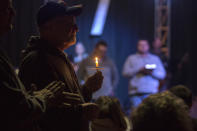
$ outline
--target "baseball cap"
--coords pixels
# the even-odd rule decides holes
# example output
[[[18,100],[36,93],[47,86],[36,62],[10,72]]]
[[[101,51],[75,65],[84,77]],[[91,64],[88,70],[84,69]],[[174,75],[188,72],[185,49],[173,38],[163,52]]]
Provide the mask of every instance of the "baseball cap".
[[[37,14],[37,23],[39,27],[43,25],[47,22],[59,16],[63,16],[67,15],[76,16],[80,15],[82,11],[82,6],[81,4],[72,6],[68,6],[65,2],[61,1],[62,2],[49,2],[41,6]]]

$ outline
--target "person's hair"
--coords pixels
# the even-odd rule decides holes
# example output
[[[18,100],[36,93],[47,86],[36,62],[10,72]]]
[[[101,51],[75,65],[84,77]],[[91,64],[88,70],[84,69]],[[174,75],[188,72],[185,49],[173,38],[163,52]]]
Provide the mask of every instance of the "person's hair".
[[[148,45],[149,44],[149,40],[145,38],[141,38],[136,42],[139,43],[141,41],[147,41]]]
[[[117,126],[122,129],[126,129],[127,128],[127,124],[124,118],[124,115],[121,108],[119,100],[116,98],[114,98],[106,96],[102,96],[98,98],[98,99],[94,102],[99,105],[100,111],[99,116],[98,118],[102,119],[107,118],[111,119],[114,123]]]
[[[189,107],[190,109],[192,105],[192,91],[191,93],[190,89],[183,85],[178,85],[174,86],[168,90],[178,97],[182,99],[183,99],[183,100]]]
[[[189,117],[187,110],[188,108],[181,99],[177,97],[170,92],[166,91],[164,92],[152,95],[145,99],[143,101],[132,113],[131,117],[133,126],[133,131],[183,131],[193,131],[190,118]]]
[[[103,46],[107,47],[108,46],[106,41],[102,40],[101,40],[97,42],[95,46],[96,50],[99,46]]]

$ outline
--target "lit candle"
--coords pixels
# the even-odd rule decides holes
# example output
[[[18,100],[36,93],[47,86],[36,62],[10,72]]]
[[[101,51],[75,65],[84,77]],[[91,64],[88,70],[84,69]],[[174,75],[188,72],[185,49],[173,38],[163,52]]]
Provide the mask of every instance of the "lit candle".
[[[99,57],[95,57],[95,60],[96,68],[99,67],[98,58]]]

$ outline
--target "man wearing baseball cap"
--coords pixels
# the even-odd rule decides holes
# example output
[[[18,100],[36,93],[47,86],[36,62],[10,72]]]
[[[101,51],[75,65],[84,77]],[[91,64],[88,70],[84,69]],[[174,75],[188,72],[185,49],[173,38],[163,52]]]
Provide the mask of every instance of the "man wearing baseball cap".
[[[35,125],[32,121],[39,119],[49,108],[55,107],[61,103],[65,103],[62,105],[66,105],[65,101],[72,100],[65,98],[66,92],[62,93],[64,86],[63,82],[56,82],[58,81],[53,82],[48,85],[43,89],[39,91],[35,91],[27,92],[23,84],[16,74],[12,65],[8,57],[4,52],[5,51],[0,50],[0,105],[1,103],[0,112],[1,130],[10,131],[16,130],[21,131],[34,131],[37,129]],[[0,5],[0,38],[12,29],[13,18],[15,14],[12,4],[12,0],[1,0]],[[63,106],[66,108],[68,106]]]
[[[94,92],[101,88],[102,83],[103,79],[102,73],[99,71],[89,78],[84,85],[80,87],[74,70],[64,51],[66,49],[75,44],[76,40],[76,33],[78,32],[78,28],[76,24],[76,17],[81,13],[82,9],[82,5],[69,6],[63,2],[48,2],[40,8],[37,14],[37,23],[40,34],[40,37],[31,37],[31,38],[27,47],[22,54],[23,58],[20,69],[19,75],[25,85],[29,85],[32,83],[36,84],[38,87],[42,87],[55,80],[60,80],[64,82],[67,87],[63,90],[72,94],[72,96],[75,96],[76,101],[70,104],[67,104],[67,109],[63,108],[60,106],[48,111],[48,113],[40,123],[42,130],[51,131],[61,131],[65,130],[72,131],[88,131],[88,121],[94,119],[97,115],[99,110],[97,105],[93,103],[88,103],[91,99],[93,91]],[[43,88],[38,88],[39,91]]]

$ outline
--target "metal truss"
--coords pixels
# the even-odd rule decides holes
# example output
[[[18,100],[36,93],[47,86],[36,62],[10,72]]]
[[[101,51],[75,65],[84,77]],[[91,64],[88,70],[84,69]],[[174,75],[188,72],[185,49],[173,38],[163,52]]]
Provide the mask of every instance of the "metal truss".
[[[155,0],[155,38],[160,38],[163,44],[163,46],[169,47],[168,48],[170,53],[170,21],[171,21],[170,19],[171,15],[170,17],[171,11],[171,0]]]

